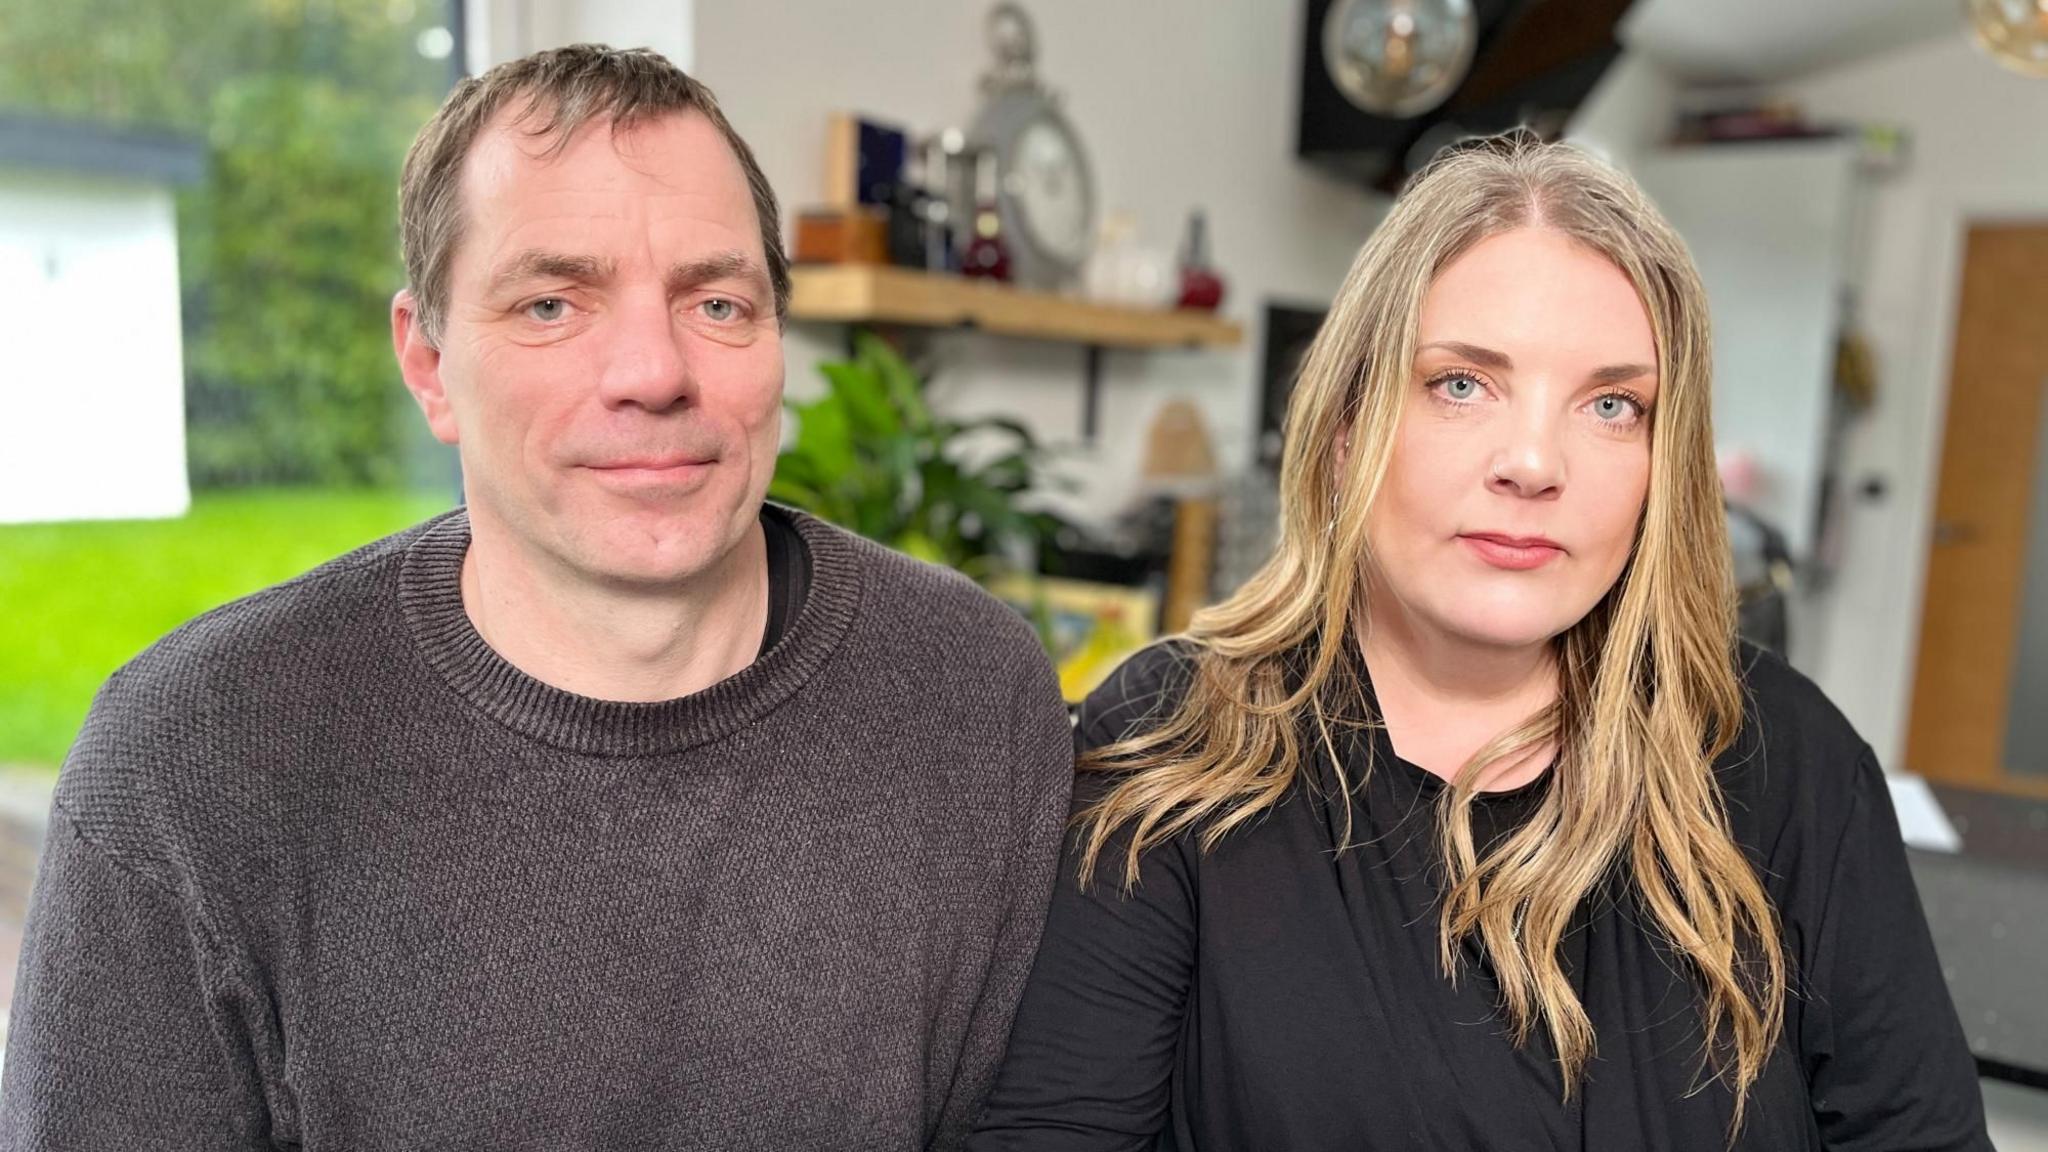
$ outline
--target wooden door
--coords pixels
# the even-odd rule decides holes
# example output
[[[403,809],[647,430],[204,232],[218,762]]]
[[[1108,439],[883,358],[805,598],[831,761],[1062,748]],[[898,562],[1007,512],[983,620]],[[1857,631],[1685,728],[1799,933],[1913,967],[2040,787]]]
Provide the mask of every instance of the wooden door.
[[[2028,537],[2048,352],[2048,225],[1978,225],[1968,233],[1949,384],[1946,419],[1907,744],[1906,768],[1931,779],[1971,787],[2048,793],[2048,777],[2014,775],[2004,752],[2027,575]]]

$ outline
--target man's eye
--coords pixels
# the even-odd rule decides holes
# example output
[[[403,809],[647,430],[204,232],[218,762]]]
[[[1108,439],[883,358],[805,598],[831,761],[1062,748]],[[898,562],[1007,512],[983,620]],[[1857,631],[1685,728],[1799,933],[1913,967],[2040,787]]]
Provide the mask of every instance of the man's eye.
[[[702,305],[707,317],[718,322],[724,322],[737,318],[739,311],[736,302],[723,298],[711,298]]]
[[[551,322],[561,319],[566,313],[568,305],[564,299],[551,297],[536,301],[528,306],[526,311],[532,318],[545,322]]]

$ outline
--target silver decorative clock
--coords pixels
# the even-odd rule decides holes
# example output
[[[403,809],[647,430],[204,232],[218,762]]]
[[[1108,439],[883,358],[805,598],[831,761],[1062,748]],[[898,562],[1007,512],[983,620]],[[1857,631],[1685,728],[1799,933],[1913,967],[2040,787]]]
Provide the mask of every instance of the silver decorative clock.
[[[1010,251],[1014,279],[1024,286],[1048,290],[1064,287],[1076,277],[1095,243],[1096,196],[1086,152],[1055,96],[1040,84],[1035,73],[1035,32],[1023,7],[1006,0],[992,8],[987,23],[989,45],[995,57],[994,68],[982,78],[983,101],[969,135],[996,157],[998,180],[997,200],[1003,236]]]

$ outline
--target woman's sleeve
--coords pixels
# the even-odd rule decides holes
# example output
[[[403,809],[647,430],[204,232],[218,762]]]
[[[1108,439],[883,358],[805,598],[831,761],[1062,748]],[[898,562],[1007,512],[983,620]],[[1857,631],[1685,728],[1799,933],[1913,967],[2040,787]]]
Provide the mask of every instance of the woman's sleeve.
[[[1882,770],[1866,747],[1857,765],[1842,835],[1822,890],[1812,895],[1820,909],[1799,985],[1807,997],[1800,1039],[1814,1114],[1826,1148],[1846,1152],[1910,1149],[1938,1152],[1990,1149],[1975,1066],[1944,979],[1914,883]]]
[[[1008,1052],[968,1150],[1139,1150],[1152,1148],[1168,1121],[1169,1090],[1196,957],[1193,859],[1178,841],[1162,844],[1144,855],[1137,885],[1127,893],[1121,883],[1126,831],[1107,845],[1093,881],[1084,892],[1078,880],[1077,838],[1071,833],[1040,946],[1012,1032]],[[1083,706],[1077,737],[1084,749],[1113,739],[1148,714],[1165,695],[1139,657]],[[1107,790],[1101,777],[1089,775],[1076,785],[1077,814]]]

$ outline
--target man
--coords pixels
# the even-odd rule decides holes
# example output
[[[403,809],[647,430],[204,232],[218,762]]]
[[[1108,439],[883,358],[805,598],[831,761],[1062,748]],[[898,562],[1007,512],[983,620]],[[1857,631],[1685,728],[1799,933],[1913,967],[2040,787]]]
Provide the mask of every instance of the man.
[[[59,783],[23,952],[0,1106],[0,1147],[46,1149],[950,1148],[960,1141],[997,1063],[1044,915],[1071,781],[1071,738],[1050,670],[1025,622],[963,580],[762,502],[778,448],[787,277],[773,192],[707,91],[654,54],[581,46],[531,56],[459,85],[407,156],[400,206],[408,278],[391,311],[400,370],[437,437],[458,447],[469,506],[194,621],[117,673],[101,693]]]

